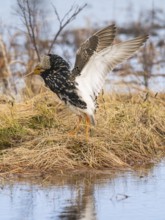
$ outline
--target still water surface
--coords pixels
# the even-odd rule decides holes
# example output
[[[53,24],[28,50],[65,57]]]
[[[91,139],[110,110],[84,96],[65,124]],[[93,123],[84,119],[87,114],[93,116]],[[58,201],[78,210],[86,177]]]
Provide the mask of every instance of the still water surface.
[[[69,220],[121,220],[144,220],[165,220],[165,161],[158,165],[153,169],[149,171],[144,171],[139,174],[131,172],[121,173],[116,175],[112,174],[98,175],[77,175],[70,178],[57,178],[52,180],[50,184],[19,182],[12,184],[6,184],[0,188],[0,220],[54,220],[58,219]]]

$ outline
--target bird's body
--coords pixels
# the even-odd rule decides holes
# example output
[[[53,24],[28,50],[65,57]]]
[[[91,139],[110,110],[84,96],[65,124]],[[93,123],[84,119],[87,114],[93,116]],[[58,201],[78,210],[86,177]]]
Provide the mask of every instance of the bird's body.
[[[117,44],[112,44],[115,36],[116,30],[115,26],[111,25],[97,32],[91,37],[81,45],[77,52],[76,61],[73,70],[70,70],[69,64],[61,57],[57,55],[51,54],[45,55],[43,59],[39,65],[37,65],[34,71],[34,74],[40,74],[43,79],[44,79],[45,83],[52,91],[56,93],[59,98],[75,112],[81,117],[85,115],[87,124],[91,123],[94,124],[94,115],[96,107],[96,101],[97,97],[103,86],[108,72],[112,71],[115,66],[119,64],[133,55],[136,51],[146,40],[149,36],[141,36],[131,40]]]
[[[48,85],[51,90],[55,93],[56,93],[59,98],[66,104],[69,106],[74,106],[75,108],[86,109],[86,104],[78,95],[77,91],[76,82],[71,79],[71,73],[69,65],[63,58],[57,55],[50,55],[51,68],[49,70],[45,70],[45,71],[41,73],[41,75],[44,80],[46,85]]]

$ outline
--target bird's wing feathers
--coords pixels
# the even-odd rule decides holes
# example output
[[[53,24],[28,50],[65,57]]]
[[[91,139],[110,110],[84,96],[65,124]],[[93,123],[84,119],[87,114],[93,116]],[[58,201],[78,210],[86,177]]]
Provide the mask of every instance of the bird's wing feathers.
[[[140,36],[128,41],[113,45],[113,46],[106,49],[100,55],[104,57],[107,62],[108,65],[110,65],[110,69],[108,70],[112,70],[115,66],[119,64],[125,60],[131,57],[143,44],[148,38],[148,35],[143,35],[145,36]]]
[[[96,51],[99,52],[105,48],[111,45],[115,37],[116,33],[116,27],[113,23],[113,25],[111,25],[95,33],[94,35],[97,36],[98,40],[98,43]]]
[[[93,55],[94,51],[96,51],[98,43],[98,38],[95,36],[93,36],[91,37],[83,43],[79,49],[77,50],[76,57],[75,65],[73,71],[73,72],[75,75],[80,73],[83,68],[91,56]],[[76,73],[75,71],[76,69]]]
[[[98,52],[111,45],[114,39],[116,33],[116,29],[115,25],[111,25],[97,32],[91,36],[91,37],[81,44],[80,48],[77,50],[76,57],[75,65],[72,72],[73,72],[73,75],[79,75],[79,74],[92,55],[93,55],[95,51]]]
[[[141,36],[131,40],[114,45],[108,47],[98,53],[96,53],[92,56],[87,64],[83,69],[81,72],[81,75],[76,77],[76,81],[78,85],[78,89],[80,94],[83,89],[87,90],[86,93],[87,95],[87,91],[90,96],[94,99],[98,94],[101,90],[105,81],[106,76],[108,72],[112,71],[114,67],[130,57],[138,50],[140,46],[142,46],[145,41],[147,40],[148,36]]]

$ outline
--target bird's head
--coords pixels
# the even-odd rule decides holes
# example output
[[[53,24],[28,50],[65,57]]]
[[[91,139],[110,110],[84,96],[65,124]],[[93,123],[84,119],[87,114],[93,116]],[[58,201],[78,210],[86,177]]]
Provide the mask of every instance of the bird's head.
[[[38,64],[37,64],[32,72],[32,74],[36,75],[40,75],[44,70],[44,69],[40,63]]]
[[[26,76],[35,75],[41,75],[44,71],[49,69],[51,68],[50,59],[50,55],[45,55],[41,58],[41,62],[40,62],[34,67],[33,71],[27,74],[26,75]]]

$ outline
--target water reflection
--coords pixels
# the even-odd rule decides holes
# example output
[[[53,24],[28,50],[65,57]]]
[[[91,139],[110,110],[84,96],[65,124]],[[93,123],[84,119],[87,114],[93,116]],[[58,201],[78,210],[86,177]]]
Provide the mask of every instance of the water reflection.
[[[85,184],[81,191],[79,190],[77,194],[76,198],[70,200],[68,206],[67,204],[59,215],[58,214],[59,219],[75,220],[79,220],[86,219],[96,220],[95,202],[94,193],[94,188],[92,184]]]
[[[159,220],[163,220],[165,215],[164,205],[165,197],[165,163],[162,163],[147,173],[141,171],[137,174],[128,172],[123,174],[123,172],[114,176],[114,174],[106,174],[102,175],[98,174],[76,175],[69,177],[58,177],[39,183],[33,181],[30,183],[19,181],[13,184],[5,183],[0,190],[0,211],[2,220],[53,220],[57,219],[68,220],[95,220],[118,219],[127,220],[132,219],[137,220],[142,219]]]

